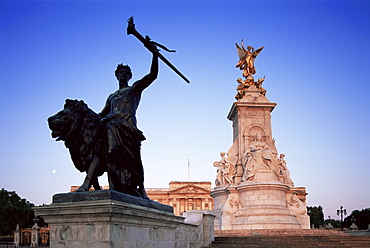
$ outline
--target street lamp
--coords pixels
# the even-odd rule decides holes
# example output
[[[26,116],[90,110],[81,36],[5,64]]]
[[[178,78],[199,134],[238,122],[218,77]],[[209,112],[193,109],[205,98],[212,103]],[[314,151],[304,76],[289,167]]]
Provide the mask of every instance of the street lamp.
[[[339,216],[340,214],[341,218],[341,229],[343,232],[343,214],[346,215],[347,215],[347,212],[345,208],[344,210],[342,205],[340,208],[340,209],[337,210],[337,215]]]

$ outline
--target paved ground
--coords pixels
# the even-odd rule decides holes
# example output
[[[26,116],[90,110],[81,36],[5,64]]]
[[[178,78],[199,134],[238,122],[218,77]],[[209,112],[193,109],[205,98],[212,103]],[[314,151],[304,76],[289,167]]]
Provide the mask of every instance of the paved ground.
[[[13,248],[16,247],[12,244],[7,245],[1,244],[0,243],[0,248]],[[31,246],[17,246],[17,248],[28,248]],[[39,246],[39,248],[49,248],[49,246]]]
[[[345,231],[344,233],[354,236],[370,236],[370,230],[361,230],[357,231]],[[14,245],[9,243],[8,245],[0,244],[0,248],[12,248],[16,247]],[[29,248],[29,246],[19,246],[16,248]],[[39,248],[49,248],[49,246],[39,246]]]
[[[345,231],[344,233],[348,234],[352,236],[370,236],[370,230],[359,230],[357,231]]]

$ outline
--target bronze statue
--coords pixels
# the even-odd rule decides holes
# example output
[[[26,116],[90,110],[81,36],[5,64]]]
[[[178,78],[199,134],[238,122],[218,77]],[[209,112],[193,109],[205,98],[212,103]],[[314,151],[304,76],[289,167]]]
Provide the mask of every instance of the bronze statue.
[[[243,43],[244,39],[241,42],[241,48],[236,42],[235,44],[237,48],[238,52],[239,60],[238,64],[236,65],[237,69],[239,66],[240,70],[243,70],[243,76],[246,78],[256,73],[256,70],[254,66],[254,61],[256,57],[257,57],[264,47],[259,48],[256,50],[251,46],[247,46],[247,51],[245,48]]]
[[[143,134],[137,127],[136,113],[141,97],[142,91],[148,87],[158,76],[158,57],[162,60],[186,81],[190,81],[159,53],[157,46],[168,51],[165,47],[151,40],[148,36],[144,39],[135,29],[132,18],[129,18],[127,32],[137,37],[153,55],[149,74],[129,86],[128,83],[132,76],[131,68],[127,65],[119,64],[115,72],[120,88],[109,96],[103,109],[99,115],[94,112],[82,101],[74,100],[67,100],[63,110],[55,115],[48,118],[49,127],[52,131],[52,137],[65,141],[65,146],[69,149],[72,160],[77,169],[87,174],[83,183],[77,191],[88,191],[92,185],[97,190],[101,189],[97,178],[107,171],[110,189],[127,194],[144,198],[148,198],[144,188],[144,172],[140,154],[141,142],[146,139]]]
[[[152,65],[149,73],[141,79],[135,82],[132,86],[128,86],[128,82],[132,76],[130,67],[119,64],[115,73],[119,83],[119,89],[108,97],[105,107],[99,115],[104,126],[106,141],[106,146],[107,170],[110,189],[129,194],[143,197],[147,197],[145,191],[143,183],[144,179],[144,175],[140,152],[141,141],[146,140],[141,131],[137,127],[136,113],[141,97],[142,91],[146,88],[157,78],[158,72],[158,57],[153,53]]]
[[[237,89],[237,93],[235,97],[236,101],[242,99],[245,95],[244,91],[251,86],[255,86],[256,88],[260,90],[261,94],[266,95],[266,90],[262,86],[262,82],[264,81],[265,77],[263,79],[259,79],[256,83],[252,75],[256,73],[256,70],[254,65],[254,61],[264,47],[261,47],[256,50],[251,46],[247,46],[246,50],[242,39],[240,47],[236,42],[235,44],[238,52],[239,60],[236,67],[243,71],[243,75],[245,80],[240,79],[242,78],[237,79],[238,84]]]
[[[98,116],[95,112],[88,108],[86,104],[82,101],[67,99],[64,106],[64,109],[55,115],[48,118],[49,127],[52,131],[51,135],[58,141],[61,140],[65,142],[65,146],[69,149],[71,158],[76,168],[81,172],[87,172],[83,185],[76,191],[88,191],[93,184],[95,190],[99,190],[100,186],[97,178],[103,174],[106,169],[106,164],[104,156],[102,156],[103,150],[103,127]]]
[[[65,141],[65,145],[69,149],[72,160],[77,169],[87,174],[83,184],[77,191],[88,191],[92,184],[96,191],[100,189],[97,177],[102,175],[106,171],[108,175],[110,190],[113,190],[135,196],[147,198],[143,184],[144,180],[144,175],[140,152],[141,143],[145,138],[141,131],[136,127],[136,111],[140,101],[142,91],[146,88],[157,78],[158,72],[158,57],[153,53],[152,65],[149,73],[141,79],[137,81],[130,87],[127,82],[131,79],[132,74],[129,66],[120,64],[116,69],[115,74],[119,82],[119,89],[108,97],[106,104],[102,111],[99,115],[93,112],[83,101],[71,100],[67,100],[63,110],[48,119],[50,129],[52,130],[52,137]]]

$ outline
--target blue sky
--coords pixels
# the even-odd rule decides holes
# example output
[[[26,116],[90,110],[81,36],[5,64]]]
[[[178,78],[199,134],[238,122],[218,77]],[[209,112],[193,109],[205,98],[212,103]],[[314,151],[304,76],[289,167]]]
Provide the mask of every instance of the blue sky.
[[[135,37],[126,35],[127,18],[134,16],[137,30],[171,49],[178,50],[175,54],[163,54],[190,79],[191,84],[187,84],[161,62],[159,77],[143,94],[138,113],[138,126],[148,139],[141,146],[147,187],[167,187],[170,181],[188,181],[188,158],[191,165],[191,180],[214,182],[216,171],[212,164],[219,159],[219,152],[228,150],[232,143],[232,124],[226,117],[235,99],[237,80],[242,72],[235,68],[238,58],[235,44],[244,38],[246,46],[265,47],[256,61],[257,77],[267,76],[264,85],[269,100],[278,104],[272,114],[272,126],[278,152],[284,153],[295,185],[306,187],[308,206],[322,205],[326,217],[338,218],[334,212],[342,205],[349,211],[370,207],[370,141],[369,123],[370,57],[370,1],[163,1],[0,1],[0,142],[1,160],[0,187],[14,191],[35,204],[50,203],[53,194],[68,191],[71,185],[80,185],[85,177],[75,169],[62,142],[56,142],[51,138],[46,119],[63,108],[65,99],[83,99],[95,112],[100,112],[108,95],[119,87],[113,73],[118,62],[129,64],[134,72],[133,81],[139,79],[149,71],[151,56]],[[106,184],[105,175],[100,182]]]

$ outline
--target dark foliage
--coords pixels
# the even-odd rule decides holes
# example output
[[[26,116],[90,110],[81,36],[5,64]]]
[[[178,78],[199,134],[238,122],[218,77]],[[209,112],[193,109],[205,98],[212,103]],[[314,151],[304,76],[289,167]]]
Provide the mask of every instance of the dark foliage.
[[[335,228],[341,228],[341,224],[340,220],[330,219],[326,219],[325,222],[325,224],[329,224],[329,223]]]
[[[323,208],[320,206],[316,207],[316,206],[312,207],[307,207],[307,212],[310,217],[310,222],[312,226],[312,223],[315,227],[316,228],[324,225],[324,217]]]
[[[12,235],[14,230],[16,229],[16,225],[19,224],[20,228],[31,227],[33,223],[34,213],[32,209],[34,205],[25,199],[21,199],[14,191],[8,191],[3,188],[0,191],[0,235]]]
[[[368,229],[368,225],[370,224],[370,208],[367,208],[360,211],[361,210],[355,210],[348,216],[344,219],[344,227],[348,228],[351,226],[352,222],[352,217],[354,217],[355,221],[355,223],[359,229],[365,230]]]

